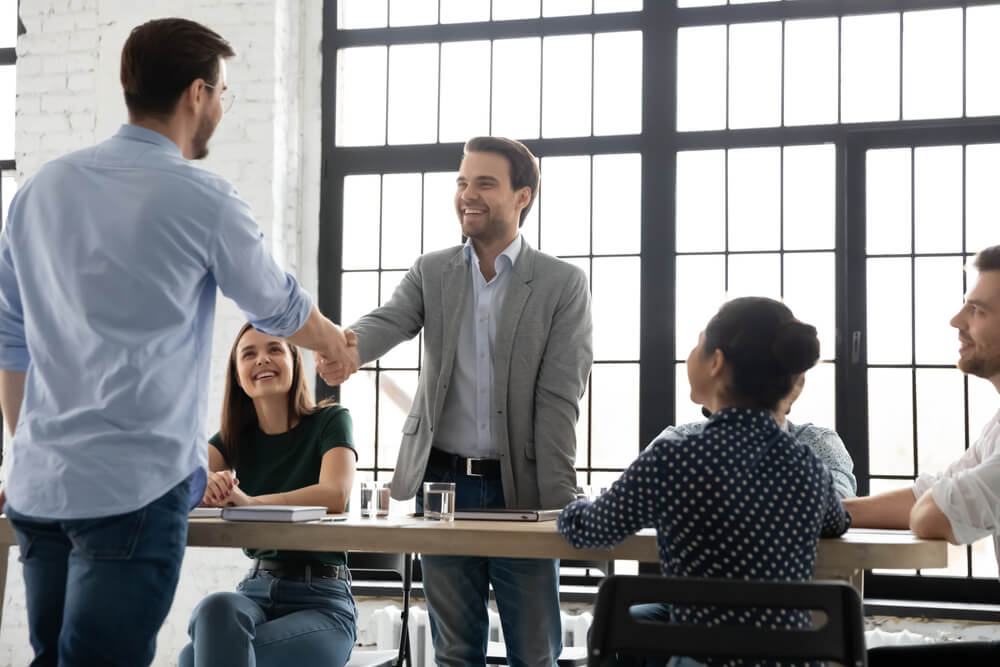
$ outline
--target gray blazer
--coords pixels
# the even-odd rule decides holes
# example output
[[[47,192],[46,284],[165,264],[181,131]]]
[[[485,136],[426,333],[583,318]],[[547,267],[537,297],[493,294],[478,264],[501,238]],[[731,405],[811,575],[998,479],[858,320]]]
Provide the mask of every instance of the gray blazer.
[[[533,249],[525,242],[509,277],[497,327],[494,355],[494,409],[492,427],[500,454],[504,497],[508,508],[561,508],[575,498],[576,425],[580,403],[593,360],[590,295],[587,277],[579,268]],[[378,358],[398,344],[424,331],[424,358],[416,393],[405,425],[391,488],[394,499],[403,500],[414,497],[422,483],[434,435],[451,379],[471,275],[461,245],[420,256],[401,281],[389,301],[348,327],[357,333],[362,364]]]

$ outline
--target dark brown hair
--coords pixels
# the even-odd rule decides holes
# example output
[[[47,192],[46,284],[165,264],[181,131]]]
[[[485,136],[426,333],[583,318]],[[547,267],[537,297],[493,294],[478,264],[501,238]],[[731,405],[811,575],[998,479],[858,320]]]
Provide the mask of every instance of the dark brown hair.
[[[762,297],[745,297],[731,300],[723,305],[705,328],[704,355],[710,355],[720,348],[731,370],[731,381],[727,389],[730,398],[737,406],[774,410],[780,400],[790,392],[798,376],[813,366],[819,358],[819,343],[815,327],[796,320],[788,307],[777,301]]]
[[[988,271],[995,271],[1000,270],[1000,246],[992,246],[981,250],[975,255],[974,266],[979,272]]]
[[[233,58],[235,52],[227,41],[210,29],[192,21],[179,18],[168,18],[150,21],[134,28],[127,39],[122,51],[120,76],[126,104],[131,114],[138,117],[151,116],[166,116],[173,113],[181,94],[198,78],[210,85],[217,85],[219,77],[219,58]]]
[[[221,417],[220,436],[222,443],[222,453],[228,465],[235,469],[241,457],[241,444],[246,442],[251,435],[254,428],[258,426],[258,419],[252,399],[247,395],[239,383],[236,359],[238,344],[243,335],[253,327],[249,322],[242,326],[234,340],[229,357],[227,373]],[[291,387],[287,397],[288,427],[290,429],[295,418],[300,418],[313,414],[321,408],[334,403],[331,399],[316,404],[311,396],[303,369],[303,360],[301,352],[298,347],[283,340],[292,357],[292,374]]]
[[[483,136],[470,139],[465,144],[463,154],[467,154],[471,152],[482,152],[499,154],[506,158],[510,166],[510,177],[512,188],[515,192],[524,187],[530,187],[531,195],[527,205],[523,208],[520,214],[519,227],[522,226],[537,196],[540,183],[540,174],[537,160],[527,147],[519,141],[502,137]]]

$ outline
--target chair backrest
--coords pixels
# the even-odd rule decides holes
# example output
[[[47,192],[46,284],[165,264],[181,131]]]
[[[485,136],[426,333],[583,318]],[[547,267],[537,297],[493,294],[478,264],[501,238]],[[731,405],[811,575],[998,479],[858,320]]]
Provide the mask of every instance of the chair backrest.
[[[611,560],[583,560],[561,559],[559,581],[560,585],[594,585],[595,572],[600,573],[600,577],[613,575],[615,562]],[[586,574],[571,574],[564,571],[565,568],[584,569]]]
[[[737,658],[769,658],[785,660],[833,660],[849,667],[865,667],[866,661],[862,605],[857,590],[843,582],[768,582],[721,579],[665,577],[653,575],[627,576],[606,577],[599,588],[591,633],[588,666],[597,667],[618,653],[637,655]],[[647,603],[685,604],[821,611],[827,618],[823,626],[806,629],[773,629],[748,626],[675,624],[638,620],[629,611],[632,606]]]
[[[409,554],[362,552],[348,552],[348,565],[354,579],[385,580],[391,580],[397,576],[403,581],[404,587],[409,588],[410,578],[412,574],[410,564]]]

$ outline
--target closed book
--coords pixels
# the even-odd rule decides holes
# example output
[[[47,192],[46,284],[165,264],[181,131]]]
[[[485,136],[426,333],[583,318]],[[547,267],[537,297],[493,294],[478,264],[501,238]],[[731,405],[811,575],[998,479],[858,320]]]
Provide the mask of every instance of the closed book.
[[[323,506],[260,505],[240,506],[222,508],[222,519],[236,521],[297,522],[319,520],[326,516],[327,508]]]
[[[217,507],[196,507],[190,511],[189,518],[220,518],[222,514],[223,508]]]
[[[555,520],[562,510],[556,509],[542,510],[520,509],[495,508],[491,509],[473,509],[455,510],[454,519],[477,520],[522,521],[534,522]]]

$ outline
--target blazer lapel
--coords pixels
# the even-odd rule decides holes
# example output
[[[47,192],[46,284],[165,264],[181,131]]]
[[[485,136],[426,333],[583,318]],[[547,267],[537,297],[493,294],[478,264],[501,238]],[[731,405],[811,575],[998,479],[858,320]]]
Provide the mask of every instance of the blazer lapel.
[[[464,248],[460,248],[453,259],[445,267],[442,277],[441,291],[442,311],[445,319],[443,333],[441,367],[439,378],[450,378],[454,361],[469,283],[469,266],[465,259],[465,253]]]

